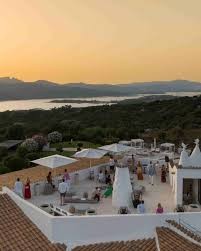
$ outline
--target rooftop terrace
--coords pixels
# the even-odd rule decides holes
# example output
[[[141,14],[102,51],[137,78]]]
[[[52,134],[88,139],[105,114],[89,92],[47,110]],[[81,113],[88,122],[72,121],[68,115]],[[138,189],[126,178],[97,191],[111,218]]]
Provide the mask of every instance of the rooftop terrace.
[[[144,180],[137,180],[136,174],[130,176],[134,176],[134,185],[142,185],[145,187],[145,191],[142,196],[142,198],[145,202],[146,213],[154,213],[158,203],[160,202],[163,207],[165,212],[173,212],[174,208],[174,194],[172,191],[172,187],[170,186],[168,176],[166,183],[161,183],[160,176],[160,172],[159,168],[155,177],[154,185],[149,184],[149,177],[144,173]],[[94,204],[86,204],[72,203],[62,206],[62,210],[68,210],[71,204],[77,209],[88,209],[88,208],[96,210],[97,214],[102,215],[108,215],[117,214],[117,209],[112,207],[112,200],[111,196],[107,198],[102,197],[100,203]],[[84,192],[87,192],[90,198],[92,193],[97,186],[101,186],[104,185],[96,181],[94,181],[87,179],[79,182],[79,184],[71,184],[71,191],[75,192],[78,197],[82,198]],[[55,206],[60,207],[60,199],[59,194],[56,190],[52,195],[45,195],[33,196],[30,202],[37,206],[41,206],[43,204],[52,204]],[[137,213],[137,210],[132,207],[130,207],[131,213]]]

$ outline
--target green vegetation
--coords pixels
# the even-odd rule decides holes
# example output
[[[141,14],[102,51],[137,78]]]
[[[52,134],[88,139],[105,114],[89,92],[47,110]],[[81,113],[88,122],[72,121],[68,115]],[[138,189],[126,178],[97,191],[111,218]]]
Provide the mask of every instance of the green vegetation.
[[[64,142],[51,144],[51,147],[56,148],[60,146],[62,146],[64,148],[75,148],[79,147],[84,148],[96,148],[101,146],[101,144],[98,144],[86,141],[66,141]],[[80,144],[81,142],[81,146]]]
[[[50,147],[55,147],[58,153],[72,157],[73,152],[61,152],[61,147],[82,148],[97,147],[103,144],[107,144],[121,140],[142,137],[147,142],[153,142],[154,137],[160,142],[169,141],[178,145],[183,141],[187,144],[191,144],[196,137],[201,138],[201,97],[191,97],[176,98],[168,100],[160,100],[149,103],[145,102],[133,104],[124,104],[110,105],[82,108],[73,108],[66,106],[48,111],[40,110],[18,111],[8,111],[0,113],[0,140],[21,138],[22,139],[29,139],[25,145],[33,146],[31,138],[36,135],[40,135],[52,142]],[[4,168],[0,168],[0,172],[4,172],[11,169],[13,170],[12,164],[15,161],[10,161],[10,165],[3,160],[12,155],[13,158],[21,158],[28,162],[37,156],[49,155],[54,152],[41,152],[39,148],[33,155],[33,151],[28,152],[20,147],[17,152],[11,153],[7,156],[5,149],[0,149],[0,165]],[[43,140],[40,136],[35,137],[39,143],[43,145]],[[25,165],[21,162],[21,169]],[[21,160],[17,159],[19,164]]]

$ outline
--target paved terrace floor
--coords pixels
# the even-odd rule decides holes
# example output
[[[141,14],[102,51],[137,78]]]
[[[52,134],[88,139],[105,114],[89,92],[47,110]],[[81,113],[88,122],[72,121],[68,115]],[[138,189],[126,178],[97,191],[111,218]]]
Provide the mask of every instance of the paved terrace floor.
[[[145,186],[145,192],[143,195],[143,199],[145,202],[146,213],[154,213],[158,203],[160,202],[164,208],[164,212],[173,212],[174,208],[174,193],[172,192],[172,188],[169,184],[168,176],[167,179],[167,183],[161,183],[160,178],[160,170],[157,170],[157,175],[155,178],[155,182],[153,186],[149,184],[149,180],[147,175],[144,175],[144,181],[138,181],[136,175],[134,175],[134,180],[135,184],[137,184]],[[92,208],[96,209],[97,213],[101,215],[106,215],[117,214],[117,210],[112,207],[112,198],[111,197],[107,198],[102,198],[98,204],[70,204],[62,206],[62,210],[63,209],[67,211],[70,205],[76,206],[74,207],[78,209],[88,208]],[[54,205],[59,207],[60,202],[59,193],[55,192],[54,194],[50,195],[42,195],[31,197],[33,198],[29,201],[37,206],[44,204],[48,203],[47,204],[51,203]],[[84,180],[77,185],[72,185],[71,188],[74,191],[76,191],[76,195],[82,197],[83,192],[88,192],[90,198],[91,193],[96,186],[100,186],[100,183],[93,181],[88,180]],[[137,209],[131,208],[131,213],[137,213]]]

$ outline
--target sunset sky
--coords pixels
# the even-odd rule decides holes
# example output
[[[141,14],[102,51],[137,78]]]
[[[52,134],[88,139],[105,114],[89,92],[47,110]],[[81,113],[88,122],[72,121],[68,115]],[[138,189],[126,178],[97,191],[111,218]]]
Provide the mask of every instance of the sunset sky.
[[[43,79],[62,83],[73,82],[104,83],[124,83],[138,81],[185,79],[201,81],[201,0],[5,0],[0,0],[0,76],[9,76],[28,81]]]

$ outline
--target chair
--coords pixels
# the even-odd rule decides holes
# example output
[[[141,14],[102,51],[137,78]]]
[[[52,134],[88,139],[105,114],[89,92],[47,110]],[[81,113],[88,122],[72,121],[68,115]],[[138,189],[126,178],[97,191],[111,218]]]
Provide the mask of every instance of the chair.
[[[44,195],[49,195],[53,193],[53,187],[50,183],[46,183],[44,187],[44,193],[43,191]]]

